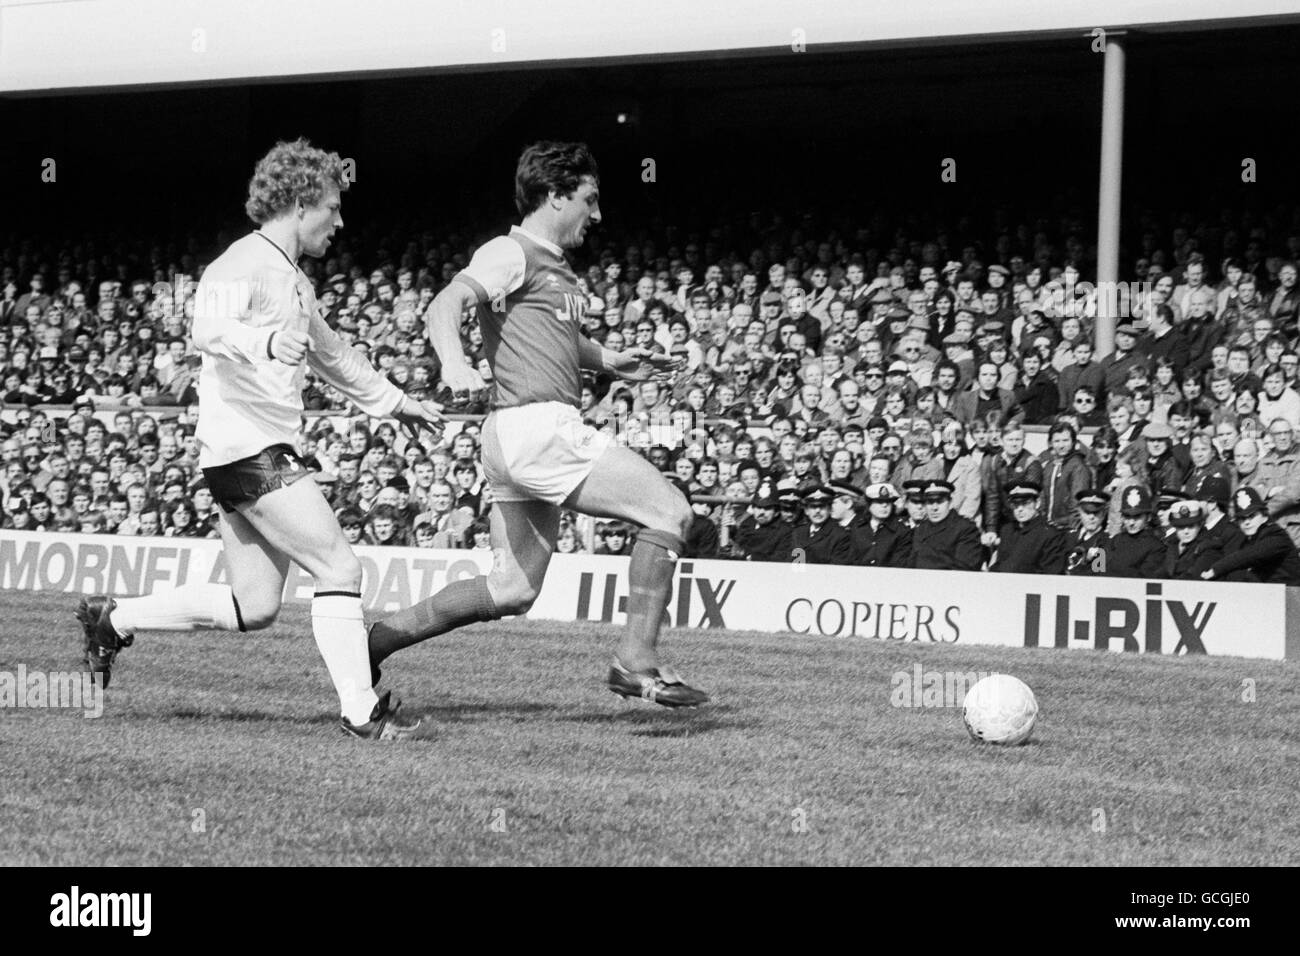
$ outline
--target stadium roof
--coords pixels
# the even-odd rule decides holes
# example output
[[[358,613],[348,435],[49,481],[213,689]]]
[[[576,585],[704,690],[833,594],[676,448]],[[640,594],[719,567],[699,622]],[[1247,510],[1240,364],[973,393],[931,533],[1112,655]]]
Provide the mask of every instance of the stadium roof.
[[[15,92],[199,84],[257,79],[379,74],[663,57],[682,58],[782,50],[814,57],[819,50],[977,42],[981,40],[1038,39],[1122,28],[1156,32],[1214,29],[1300,21],[1300,4],[1265,0],[1239,0],[1229,5],[1200,0],[1062,0],[1048,4],[1038,0],[893,0],[869,4],[856,0],[825,0],[794,11],[784,0],[662,0],[649,4],[613,4],[600,0],[369,0],[361,4],[344,0],[226,0],[204,3],[169,0],[0,0],[0,91]]]

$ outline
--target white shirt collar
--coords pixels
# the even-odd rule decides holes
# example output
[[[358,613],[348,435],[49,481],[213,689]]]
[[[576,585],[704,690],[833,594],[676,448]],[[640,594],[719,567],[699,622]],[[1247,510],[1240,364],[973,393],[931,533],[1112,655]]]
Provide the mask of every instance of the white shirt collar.
[[[535,234],[519,225],[515,225],[510,228],[512,233],[518,232],[544,248],[549,250],[559,256],[563,257],[564,253],[563,249],[557,245]]]

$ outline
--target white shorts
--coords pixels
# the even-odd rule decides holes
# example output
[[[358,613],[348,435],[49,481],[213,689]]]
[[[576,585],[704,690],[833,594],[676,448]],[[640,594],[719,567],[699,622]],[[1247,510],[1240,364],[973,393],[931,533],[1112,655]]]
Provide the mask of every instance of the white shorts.
[[[486,418],[482,431],[482,454],[484,470],[494,501],[517,501],[538,500],[558,505],[563,503],[577,486],[588,476],[595,462],[613,442],[609,436],[584,423],[577,409],[562,402],[542,402],[495,410]]]

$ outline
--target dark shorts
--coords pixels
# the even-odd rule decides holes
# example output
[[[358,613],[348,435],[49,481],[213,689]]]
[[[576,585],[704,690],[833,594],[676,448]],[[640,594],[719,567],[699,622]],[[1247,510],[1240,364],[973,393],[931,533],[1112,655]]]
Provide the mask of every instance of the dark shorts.
[[[234,512],[237,505],[252,502],[273,491],[292,484],[313,474],[295,450],[287,444],[276,444],[255,455],[224,465],[203,469],[203,473],[214,500],[227,512]]]

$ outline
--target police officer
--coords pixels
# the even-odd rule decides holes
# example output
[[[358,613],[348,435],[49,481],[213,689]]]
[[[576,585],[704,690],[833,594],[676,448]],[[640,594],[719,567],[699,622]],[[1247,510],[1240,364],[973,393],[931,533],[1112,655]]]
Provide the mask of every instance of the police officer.
[[[851,530],[851,563],[858,566],[897,567],[910,567],[912,532],[895,514],[895,506],[900,494],[890,483],[877,483],[867,486],[865,496],[867,505],[863,521]]]
[[[806,519],[803,513],[802,497],[797,488],[792,486],[778,491],[777,498],[778,520],[792,532],[795,527],[805,524]]]
[[[851,532],[854,527],[859,524],[864,516],[863,508],[865,501],[862,491],[850,482],[844,481],[829,481],[827,487],[835,496],[831,506],[831,518],[847,531]]]
[[[800,563],[848,565],[851,560],[851,544],[849,532],[830,518],[830,506],[835,497],[832,490],[824,486],[819,486],[806,491],[802,497],[808,524],[794,529],[791,540],[790,559]]]
[[[978,530],[972,522],[956,514],[952,509],[953,484],[943,480],[931,480],[924,483],[922,495],[928,521],[913,530],[913,567],[920,569],[979,571],[983,562],[983,549]]]
[[[1067,555],[1065,573],[1078,576],[1091,576],[1104,574],[1106,570],[1106,554],[1108,542],[1105,527],[1111,496],[1105,491],[1094,488],[1082,489],[1075,495],[1080,521],[1079,527],[1068,535],[1067,545],[1070,549]]]
[[[1174,535],[1167,542],[1163,577],[1173,580],[1196,580],[1223,556],[1217,539],[1211,538],[1204,533],[1205,508],[1200,501],[1184,500],[1175,504],[1170,511],[1169,520]]]
[[[1036,573],[1060,574],[1064,571],[1067,548],[1065,532],[1047,524],[1039,511],[1042,488],[1038,481],[1022,480],[1011,485],[1005,493],[1011,509],[1011,520],[1002,525],[996,558],[990,570],[998,572],[1031,574]]]
[[[1246,544],[1234,554],[1225,555],[1199,576],[1206,580],[1221,579],[1236,569],[1248,569],[1259,582],[1300,586],[1300,554],[1289,535],[1278,525],[1269,519],[1266,503],[1256,488],[1244,486],[1235,493],[1234,504],[1237,521],[1246,538]]]
[[[1227,478],[1212,475],[1202,477],[1194,491],[1194,497],[1203,505],[1205,517],[1201,536],[1216,541],[1222,556],[1232,555],[1247,543],[1245,535],[1229,515],[1232,495],[1231,484]],[[1248,569],[1240,568],[1225,575],[1224,580],[1235,581],[1251,581],[1255,579]]]
[[[1181,490],[1173,489],[1167,489],[1161,492],[1156,500],[1155,517],[1153,528],[1167,541],[1173,540],[1174,534],[1169,518],[1172,509],[1178,503],[1189,499]]]
[[[924,490],[927,484],[926,479],[913,479],[901,483],[904,497],[905,514],[901,517],[904,526],[913,531],[917,528],[928,524],[927,512],[923,498]]]
[[[738,525],[734,540],[735,546],[746,560],[761,561],[787,561],[790,553],[791,527],[783,522],[776,520],[777,502],[767,490],[751,501],[749,512]]]
[[[1163,569],[1165,548],[1162,536],[1148,526],[1152,509],[1152,496],[1145,487],[1132,486],[1124,490],[1121,502],[1121,530],[1110,539],[1107,560],[1107,574],[1111,576],[1149,578],[1159,578]]]

